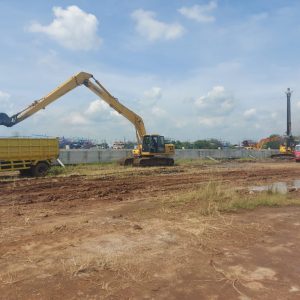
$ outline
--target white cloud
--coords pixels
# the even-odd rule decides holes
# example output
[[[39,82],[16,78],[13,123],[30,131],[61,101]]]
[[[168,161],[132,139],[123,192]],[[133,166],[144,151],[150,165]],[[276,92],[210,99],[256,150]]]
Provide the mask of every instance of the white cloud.
[[[249,118],[253,117],[257,114],[257,110],[255,108],[251,108],[243,112],[244,117]]]
[[[225,129],[229,123],[232,127],[234,118],[233,114],[234,110],[238,107],[238,104],[231,93],[227,92],[224,86],[214,86],[207,94],[199,97],[193,100],[194,108],[196,108],[190,118],[190,121],[197,125],[200,125],[210,129],[221,128]]]
[[[178,129],[181,129],[187,126],[188,125],[188,121],[184,119],[182,119],[174,118],[172,125],[173,126]]]
[[[151,111],[152,111],[152,114],[157,117],[163,117],[167,115],[167,112],[165,110],[158,106],[154,106]]]
[[[184,29],[182,25],[178,23],[165,23],[156,19],[156,14],[151,11],[147,11],[142,9],[138,9],[133,12],[131,16],[136,22],[136,30],[141,36],[145,37],[148,41],[163,40],[171,40],[176,39],[180,37],[184,34]]]
[[[92,101],[89,105],[87,109],[83,114],[84,117],[93,119],[95,121],[99,120],[103,120],[103,118],[109,119],[112,117],[117,117],[121,116],[119,113],[111,108],[110,107],[107,103],[102,100],[98,99],[99,100]]]
[[[110,112],[110,116],[113,117],[117,117],[118,118],[123,117],[121,114],[114,110],[111,110]]]
[[[276,112],[272,112],[271,115],[272,120],[273,119],[277,119],[278,117],[278,113]]]
[[[144,92],[145,99],[146,98],[150,100],[156,100],[161,98],[162,96],[162,89],[159,87],[152,87],[151,89]]]
[[[32,32],[43,33],[50,37],[64,47],[73,50],[89,50],[98,47],[101,43],[101,39],[97,36],[98,21],[96,16],[92,14],[87,13],[78,7],[74,5],[73,6],[69,6],[65,9],[58,7],[53,7],[54,19],[49,25],[42,25],[37,22],[32,23],[28,30]]]
[[[207,14],[209,13],[216,9],[218,6],[216,1],[211,1],[207,4],[203,5],[196,5],[189,7],[183,7],[179,9],[178,8],[178,12],[189,19],[191,19],[201,23],[210,23],[215,21],[215,17],[211,15]]]
[[[83,115],[81,113],[75,112],[71,112],[68,116],[63,118],[62,121],[64,124],[71,125],[85,125],[89,124],[89,122],[87,118]]]
[[[223,117],[217,116],[213,116],[211,117],[199,117],[198,120],[198,124],[206,127],[210,127],[214,128],[224,124],[225,118]]]
[[[92,115],[96,113],[101,113],[109,110],[109,105],[103,101],[101,100],[95,100],[90,103],[86,111],[85,112],[86,115]]]
[[[224,87],[222,86],[214,86],[211,91],[208,92],[207,95],[202,96],[195,100],[195,104],[199,109],[204,111],[209,112],[215,115],[227,113],[231,112],[234,108],[235,106],[235,102],[233,96],[227,92],[226,92]]]
[[[0,92],[0,104],[5,103],[7,103],[9,100],[10,96],[11,95],[5,92],[1,91]]]
[[[118,112],[112,109],[107,103],[102,100],[95,100],[91,102],[90,102],[87,108],[87,109],[82,112],[72,112],[67,116],[69,117],[63,117],[61,121],[65,124],[74,125],[88,125],[93,123],[94,122],[98,122],[110,120],[114,118],[120,118],[121,116]]]
[[[6,92],[0,91],[0,112],[11,114],[13,110],[13,106],[14,107],[11,101],[10,100],[11,96],[10,94]]]
[[[265,20],[269,17],[269,14],[265,12],[261,13],[255,14],[251,16],[251,21],[257,22]]]

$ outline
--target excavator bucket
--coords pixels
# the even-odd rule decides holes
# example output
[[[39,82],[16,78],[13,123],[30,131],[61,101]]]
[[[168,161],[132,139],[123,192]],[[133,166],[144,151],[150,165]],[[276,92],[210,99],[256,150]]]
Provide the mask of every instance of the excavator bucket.
[[[0,113],[0,125],[3,125],[7,127],[10,127],[14,125],[11,119],[8,115],[4,113]]]

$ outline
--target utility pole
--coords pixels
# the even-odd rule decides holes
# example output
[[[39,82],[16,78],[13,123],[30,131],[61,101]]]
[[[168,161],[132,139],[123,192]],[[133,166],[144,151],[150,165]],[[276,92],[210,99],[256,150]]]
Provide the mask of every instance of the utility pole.
[[[291,133],[291,98],[292,90],[291,92],[290,88],[287,88],[286,94],[287,96],[287,129],[286,134],[288,138],[290,138],[292,134]]]
[[[286,94],[287,96],[287,124],[286,139],[285,143],[286,149],[286,151],[292,151],[292,150],[294,147],[295,143],[294,139],[292,135],[291,114],[291,96],[292,92],[290,88],[287,88]]]

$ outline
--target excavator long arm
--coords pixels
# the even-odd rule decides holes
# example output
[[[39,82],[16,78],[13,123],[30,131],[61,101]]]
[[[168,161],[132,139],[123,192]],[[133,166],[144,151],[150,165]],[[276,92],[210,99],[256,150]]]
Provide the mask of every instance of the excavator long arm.
[[[20,122],[31,116],[40,110],[45,108],[50,104],[69,92],[78,86],[83,84],[103,100],[107,103],[115,110],[126,118],[134,125],[136,130],[137,138],[139,145],[141,142],[143,137],[146,133],[145,127],[142,118],[122,104],[114,97],[94,78],[92,74],[81,72],[74,76],[43,98],[39,100],[34,102],[24,110],[10,117],[4,113],[0,113],[0,125],[3,125],[7,127],[11,127]],[[96,82],[94,83],[90,80],[92,79]]]
[[[116,111],[122,115],[126,118],[135,126],[138,144],[141,144],[143,136],[146,135],[146,131],[142,118],[138,115],[119,102],[117,98],[113,97],[100,83],[100,82],[93,78],[95,82],[95,83],[89,80],[85,81],[84,84],[87,87],[93,92],[97,95]]]

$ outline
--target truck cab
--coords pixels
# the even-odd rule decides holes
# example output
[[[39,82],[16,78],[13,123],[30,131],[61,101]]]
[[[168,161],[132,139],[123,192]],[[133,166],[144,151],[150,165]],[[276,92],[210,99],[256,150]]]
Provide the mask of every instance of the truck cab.
[[[295,147],[294,153],[295,159],[296,162],[300,162],[300,144],[297,144]]]

